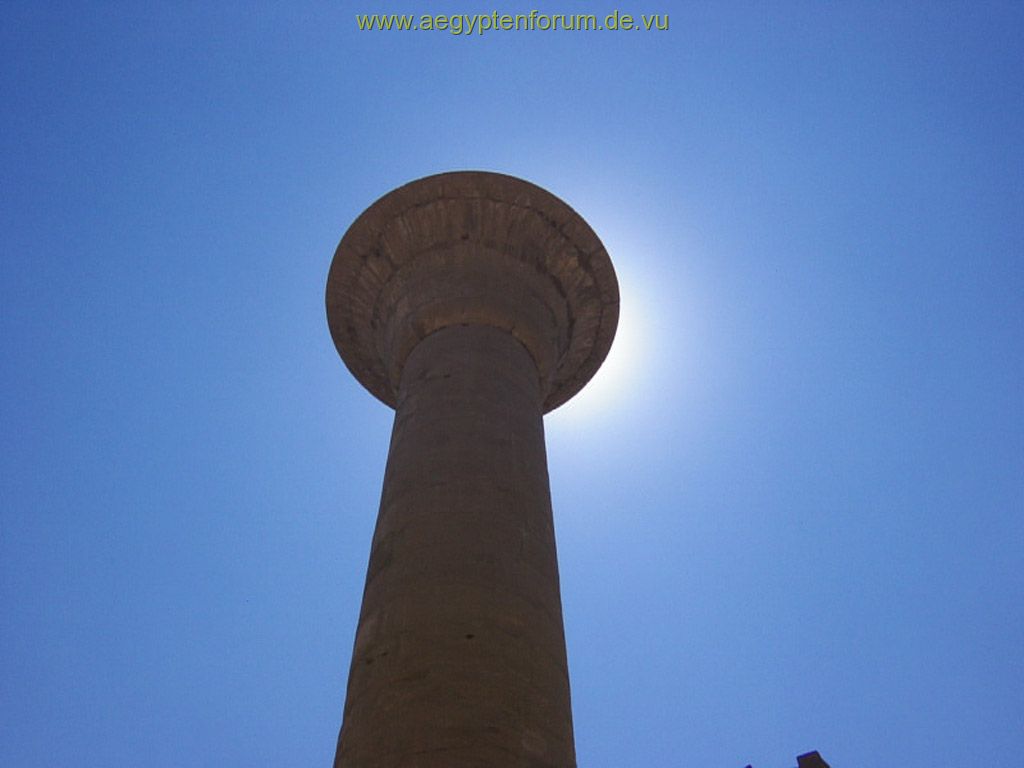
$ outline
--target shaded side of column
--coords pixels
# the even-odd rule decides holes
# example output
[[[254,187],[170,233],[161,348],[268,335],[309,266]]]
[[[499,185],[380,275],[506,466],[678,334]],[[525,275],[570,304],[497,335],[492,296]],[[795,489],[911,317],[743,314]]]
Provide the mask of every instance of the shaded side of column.
[[[543,396],[533,358],[508,332],[484,325],[458,325],[437,331],[418,344],[405,363],[350,674],[335,768],[572,768],[575,764],[568,677],[542,419]]]

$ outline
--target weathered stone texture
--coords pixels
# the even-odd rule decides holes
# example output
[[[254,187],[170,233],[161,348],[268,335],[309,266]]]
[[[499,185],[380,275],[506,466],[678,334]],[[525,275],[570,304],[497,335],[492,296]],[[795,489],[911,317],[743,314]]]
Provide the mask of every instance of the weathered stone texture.
[[[402,187],[373,204],[349,229],[338,248],[328,281],[327,306],[332,337],[350,371],[376,396],[397,409],[349,679],[335,768],[572,768],[575,764],[569,689],[542,415],[576,393],[597,369],[610,347],[618,316],[618,290],[611,264],[597,237],[576,213],[549,193],[523,181],[498,174],[467,172],[430,177]]]
[[[428,177],[399,188],[377,201],[354,222],[338,246],[328,279],[327,302],[329,324],[336,347],[353,375],[381,400],[393,406],[404,359],[420,340],[440,328],[459,323],[487,324],[504,329],[520,340],[535,358],[544,388],[544,411],[551,410],[571,398],[597,370],[609,350],[617,323],[619,303],[617,282],[608,255],[592,230],[568,205],[539,187],[499,173],[461,172]]]
[[[428,337],[414,349],[405,366],[354,652],[336,765],[355,768],[413,766],[521,766],[560,768],[575,765],[569,692],[553,526],[546,467],[539,382],[533,362],[524,347],[506,332],[486,325],[451,326]]]

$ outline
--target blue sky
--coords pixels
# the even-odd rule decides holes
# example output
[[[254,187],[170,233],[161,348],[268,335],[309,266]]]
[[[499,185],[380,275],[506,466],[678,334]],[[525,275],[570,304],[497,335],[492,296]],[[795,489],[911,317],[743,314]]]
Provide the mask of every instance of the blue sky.
[[[3,255],[0,492],[0,765],[303,766],[331,764],[392,416],[350,377],[331,346],[322,303],[327,269],[338,239],[363,208],[393,187],[433,172],[473,168],[506,172],[542,185],[580,211],[607,245],[623,289],[621,332],[605,368],[578,398],[546,418],[580,767],[793,765],[796,753],[818,748],[834,767],[960,765],[1024,753],[1024,157],[1024,6],[1014,3],[814,2],[482,5],[468,2],[375,6],[352,3],[5,4],[0,32],[0,241]],[[669,13],[668,32],[367,33],[356,30],[355,12],[515,13],[536,7],[545,12]]]

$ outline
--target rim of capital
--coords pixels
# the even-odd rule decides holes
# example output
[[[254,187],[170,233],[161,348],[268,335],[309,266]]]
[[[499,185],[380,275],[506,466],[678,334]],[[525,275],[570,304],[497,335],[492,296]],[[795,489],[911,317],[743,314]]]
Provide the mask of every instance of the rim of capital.
[[[537,364],[544,394],[543,409],[547,413],[570,399],[592,378],[609,352],[618,322],[620,292],[611,260],[597,235],[569,205],[537,185],[509,175],[482,171],[456,171],[425,177],[395,189],[377,200],[352,223],[336,249],[328,277],[326,295],[328,322],[334,344],[349,370],[376,398],[395,408],[402,367],[411,349],[426,336],[445,327],[462,324],[484,324],[504,328],[525,345]]]

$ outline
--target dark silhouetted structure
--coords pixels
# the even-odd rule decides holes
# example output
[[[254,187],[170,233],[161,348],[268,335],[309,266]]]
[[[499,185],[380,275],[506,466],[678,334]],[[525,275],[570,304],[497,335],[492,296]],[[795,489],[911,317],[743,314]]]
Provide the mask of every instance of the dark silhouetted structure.
[[[831,768],[816,750],[808,753],[797,756],[798,764],[798,768]]]
[[[335,768],[569,768],[576,765],[554,534],[541,415],[573,397],[597,370],[610,348],[619,315],[618,285],[607,253],[589,226],[565,203],[532,184],[497,173],[461,172],[428,177],[399,188],[376,202],[353,223],[336,250],[327,285],[327,315],[334,343],[353,376],[396,413],[353,654]]]
[[[797,768],[830,768],[829,764],[826,763],[817,751],[813,751],[797,756],[798,765]],[[744,767],[747,768],[752,768],[751,764]]]

